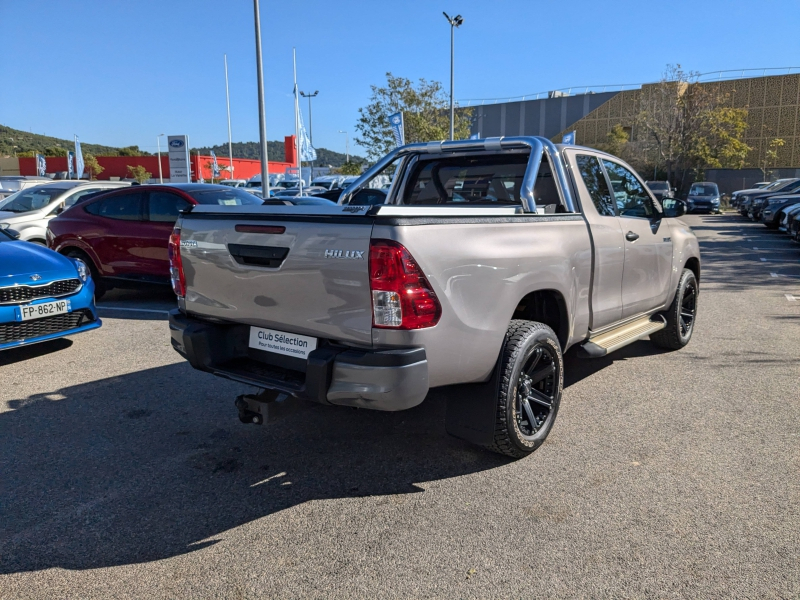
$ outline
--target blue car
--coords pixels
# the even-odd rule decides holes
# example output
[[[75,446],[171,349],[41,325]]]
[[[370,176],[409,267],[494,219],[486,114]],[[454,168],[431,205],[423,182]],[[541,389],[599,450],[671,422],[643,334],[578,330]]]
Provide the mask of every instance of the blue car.
[[[46,341],[98,328],[102,325],[94,305],[94,286],[87,266],[81,261],[69,258],[36,244],[17,240],[9,230],[0,229],[0,350]]]

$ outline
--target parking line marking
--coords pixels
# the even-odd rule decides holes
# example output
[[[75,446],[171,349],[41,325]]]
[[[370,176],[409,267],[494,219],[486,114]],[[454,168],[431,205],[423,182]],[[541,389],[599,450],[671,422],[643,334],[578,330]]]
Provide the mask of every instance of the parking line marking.
[[[133,312],[158,313],[156,314],[167,314],[170,312],[166,310],[147,309],[139,308],[118,307],[102,305],[98,305],[97,308],[100,309],[114,310],[118,311]]]
[[[763,262],[767,262],[767,259],[763,258],[760,258],[760,261]]]
[[[791,302],[796,302],[797,300],[798,299],[794,296],[790,294],[785,294],[786,299]]]
[[[770,275],[771,277],[776,278],[780,276],[780,275],[774,272],[771,272]]]

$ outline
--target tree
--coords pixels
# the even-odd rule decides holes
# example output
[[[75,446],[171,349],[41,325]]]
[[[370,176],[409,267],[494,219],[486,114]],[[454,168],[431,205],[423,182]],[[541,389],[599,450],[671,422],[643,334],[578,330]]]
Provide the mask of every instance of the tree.
[[[142,151],[141,151],[137,145],[132,145],[134,146],[123,147],[118,150],[118,156],[128,156],[132,157],[137,156],[142,156],[148,154]]]
[[[141,184],[147,182],[152,176],[150,172],[146,171],[145,167],[141,165],[132,166],[128,164],[127,168],[129,175],[136,181]]]
[[[778,153],[778,149],[785,145],[785,140],[781,138],[774,138],[769,142],[765,153],[761,168],[764,180],[767,180],[769,167],[771,163],[773,168],[777,166]]]
[[[698,171],[698,177],[704,168],[719,168],[742,169],[748,153],[751,149],[742,139],[747,126],[747,110],[722,106],[718,106],[703,111],[698,120],[698,128],[689,135],[690,146],[687,152],[690,165]]]
[[[105,170],[99,163],[94,155],[85,151],[83,154],[85,170],[87,170],[89,174],[89,180],[93,179],[95,175],[99,175],[101,173]],[[79,178],[83,175],[79,172],[78,176]]]
[[[361,175],[361,164],[351,162],[347,162],[336,169],[340,174],[352,176],[353,175]]]
[[[620,124],[616,124],[608,133],[606,137],[607,141],[602,149],[611,154],[617,156],[622,157],[629,141],[630,136],[627,130]]]
[[[369,156],[375,160],[395,148],[395,141],[388,118],[392,113],[403,112],[406,143],[424,142],[447,139],[449,135],[449,97],[444,91],[440,82],[420,79],[416,85],[411,80],[386,73],[387,83],[385,87],[371,86],[372,94],[369,105],[359,109],[359,117],[356,127],[360,135],[354,141],[366,149]],[[456,139],[463,139],[469,136],[472,117],[472,109],[458,109],[455,114],[454,130]]]
[[[44,149],[43,154],[48,157],[67,156],[68,152],[66,149],[59,146],[49,146]]]

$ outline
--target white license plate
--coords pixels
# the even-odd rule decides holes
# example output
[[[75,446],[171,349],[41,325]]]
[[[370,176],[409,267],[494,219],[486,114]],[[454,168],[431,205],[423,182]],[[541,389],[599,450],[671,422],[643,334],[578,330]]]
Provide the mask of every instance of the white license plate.
[[[249,347],[260,350],[294,357],[306,360],[310,352],[316,349],[317,345],[317,338],[279,331],[251,326],[250,330]]]
[[[55,301],[32,305],[27,305],[18,307],[18,320],[24,321],[47,317],[54,315],[63,314],[71,312],[70,301],[66,300]]]

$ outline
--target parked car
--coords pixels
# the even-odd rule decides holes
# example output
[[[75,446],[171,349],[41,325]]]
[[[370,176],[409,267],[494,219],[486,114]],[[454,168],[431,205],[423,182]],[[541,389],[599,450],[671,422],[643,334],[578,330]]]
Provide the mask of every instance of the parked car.
[[[291,197],[304,195],[307,196],[328,191],[324,188],[320,187],[303,187],[302,189],[298,187],[294,187],[286,189],[278,190],[275,195],[275,197]]]
[[[688,212],[695,212],[720,213],[720,193],[717,184],[712,182],[696,182],[691,185],[687,198],[687,208]]]
[[[778,190],[763,192],[762,194],[751,196],[747,216],[752,220],[756,221],[760,220],[762,211],[769,201],[775,198],[786,197],[796,194],[800,194],[800,179],[799,179]]]
[[[94,287],[89,270],[83,262],[68,258],[41,246],[17,239],[14,230],[0,228],[0,350],[42,342],[95,329],[101,326],[94,303]]]
[[[327,190],[342,189],[342,183],[346,177],[339,175],[337,176],[322,176],[312,179],[311,186],[321,187]]]
[[[14,192],[40,185],[46,185],[52,183],[56,181],[48,177],[38,176],[0,176],[0,189]]]
[[[664,209],[632,168],[616,157],[591,149],[555,144],[542,137],[514,137],[501,140],[466,140],[414,144],[395,149],[343,192],[338,206],[275,206],[241,207],[225,212],[214,206],[199,206],[179,217],[172,240],[173,287],[179,302],[168,323],[174,349],[198,369],[264,389],[263,393],[239,396],[237,405],[242,422],[261,423],[276,399],[294,396],[323,404],[399,412],[422,403],[431,388],[446,388],[448,432],[511,457],[524,457],[541,445],[552,428],[561,399],[564,369],[563,352],[574,345],[584,357],[600,357],[645,337],[660,347],[677,350],[690,342],[698,306],[700,251],[697,239],[681,217],[683,203]],[[354,206],[351,199],[392,164],[399,172],[385,206]],[[684,375],[675,372],[675,386]]]
[[[748,216],[753,200],[769,194],[782,192],[786,193],[790,193],[795,190],[791,188],[800,181],[798,178],[792,178],[788,179],[780,179],[767,186],[762,189],[748,190],[737,192],[737,207],[742,216]]]
[[[800,195],[781,195],[768,198],[761,211],[761,220],[769,229],[778,229],[785,214],[786,209],[791,206],[798,204],[800,201]]]
[[[180,211],[199,204],[216,206],[223,211],[235,206],[261,205],[263,200],[239,188],[209,184],[167,184],[135,186],[102,194],[72,207],[50,221],[48,231],[48,245],[59,253],[84,261],[92,272],[98,298],[111,288],[137,282],[169,284],[170,274],[167,250],[170,234]]]
[[[348,205],[370,206],[384,204],[387,197],[387,190],[371,188],[364,188],[359,190],[348,199]],[[341,189],[337,189],[315,194],[314,196],[328,199],[337,204],[343,192]]]
[[[674,190],[667,181],[647,181],[646,184],[648,188],[659,201],[669,198],[674,198]]]
[[[797,205],[786,210],[786,214],[781,223],[780,229],[785,231],[795,241],[800,241],[798,237],[798,230],[800,230],[800,205]]]
[[[77,202],[83,197],[99,191],[106,191],[123,187],[128,187],[130,183],[120,182],[96,182],[63,180],[50,184],[24,189],[0,202],[0,227],[8,227],[18,232],[21,240],[28,241],[46,246],[46,230],[50,220]]]
[[[764,181],[766,182],[758,182],[752,185],[753,189],[762,189],[770,185],[771,185],[772,182]]]
[[[220,181],[218,184],[233,187],[246,187],[248,181],[244,179],[226,179]]]

